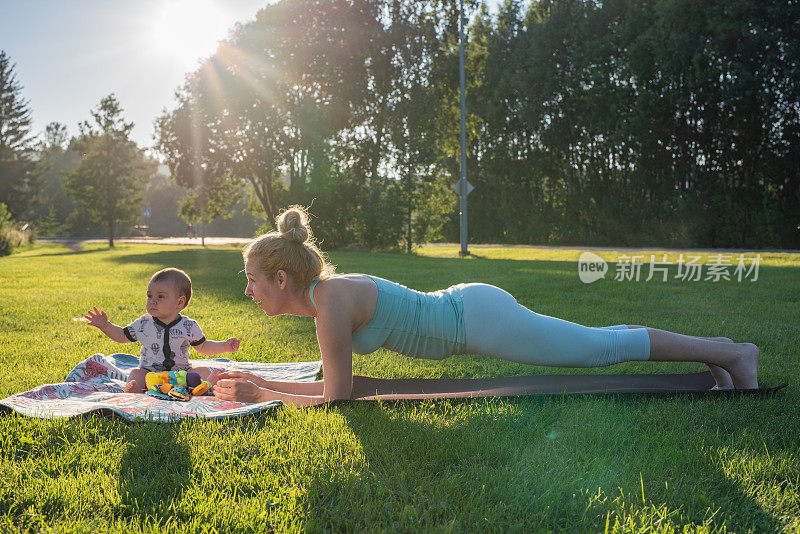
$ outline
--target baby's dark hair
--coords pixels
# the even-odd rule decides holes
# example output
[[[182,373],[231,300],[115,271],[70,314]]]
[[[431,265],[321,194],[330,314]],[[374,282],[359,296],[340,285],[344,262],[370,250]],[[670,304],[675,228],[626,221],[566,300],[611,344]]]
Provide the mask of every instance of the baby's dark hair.
[[[150,283],[157,282],[168,282],[172,283],[178,288],[180,295],[184,296],[186,301],[184,307],[188,306],[190,300],[192,295],[192,285],[190,277],[182,270],[175,268],[166,268],[155,273],[151,278]]]

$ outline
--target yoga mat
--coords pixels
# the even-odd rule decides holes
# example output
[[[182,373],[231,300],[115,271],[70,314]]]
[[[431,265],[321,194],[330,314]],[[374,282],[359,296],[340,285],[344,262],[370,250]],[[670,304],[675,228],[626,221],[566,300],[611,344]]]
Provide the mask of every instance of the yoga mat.
[[[633,393],[644,394],[656,394],[685,393],[719,395],[765,393],[779,390],[789,384],[785,383],[775,387],[746,390],[711,390],[715,383],[710,371],[687,374],[614,375],[544,375],[467,379],[381,379],[354,375],[352,400],[411,400],[484,397],[508,397],[530,395]]]

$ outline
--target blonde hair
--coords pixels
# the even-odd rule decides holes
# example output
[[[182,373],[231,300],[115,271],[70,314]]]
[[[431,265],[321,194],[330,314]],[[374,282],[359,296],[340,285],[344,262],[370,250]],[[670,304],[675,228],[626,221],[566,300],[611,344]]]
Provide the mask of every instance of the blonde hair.
[[[190,300],[192,295],[192,285],[190,277],[182,270],[175,268],[166,268],[155,273],[151,278],[150,283],[167,282],[172,283],[178,290],[180,296],[185,296],[185,303],[184,308],[188,306]]]
[[[259,236],[245,246],[243,250],[244,260],[255,259],[258,267],[269,279],[273,279],[278,270],[283,270],[290,274],[298,285],[303,289],[307,288],[314,279],[327,280],[335,271],[335,267],[328,263],[314,242],[309,223],[309,216],[302,206],[292,206],[277,217],[276,222],[277,231]]]

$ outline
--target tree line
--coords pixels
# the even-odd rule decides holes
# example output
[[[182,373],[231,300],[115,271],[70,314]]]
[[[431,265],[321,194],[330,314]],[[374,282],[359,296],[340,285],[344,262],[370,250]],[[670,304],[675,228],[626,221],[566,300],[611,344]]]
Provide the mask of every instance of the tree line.
[[[469,198],[469,235],[472,242],[782,248],[800,248],[800,41],[797,28],[800,6],[784,0],[608,0],[506,0],[493,17],[482,2],[465,2],[472,17],[467,32],[467,173],[475,189]],[[157,118],[155,144],[176,183],[188,190],[179,208],[186,220],[209,221],[226,214],[243,198],[267,225],[286,204],[309,204],[318,238],[329,248],[356,243],[373,249],[436,240],[458,241],[458,205],[451,188],[459,177],[458,6],[453,0],[284,0],[261,9],[253,22],[238,25],[216,53],[187,75],[176,105]]]
[[[157,235],[184,235],[187,224],[178,218],[178,205],[187,192],[157,170],[160,162],[129,138],[134,123],[125,121],[122,106],[113,94],[104,97],[90,113],[90,120],[80,122],[78,135],[70,137],[64,124],[50,122],[38,138],[31,134],[30,104],[22,96],[22,87],[16,78],[10,58],[0,50],[0,255],[8,254],[14,247],[26,244],[34,235],[80,237],[106,235],[112,247],[116,235],[141,235],[149,229],[142,222],[144,208],[152,214],[144,221],[154,226]],[[235,230],[218,223],[225,235],[239,235],[243,226],[251,235],[255,229],[251,221],[235,217]]]
[[[471,240],[481,242],[738,247],[797,247],[800,243],[800,101],[799,5],[781,0],[722,0],[690,3],[680,0],[544,0],[527,3],[507,0],[492,18],[483,3],[467,2],[474,13],[467,44],[468,176],[476,189],[469,199]],[[199,190],[194,207],[214,215],[233,184],[249,184],[268,219],[287,203],[310,203],[322,236],[333,245],[356,242],[372,247],[436,239],[458,240],[456,198],[449,190],[458,178],[458,22],[455,2],[382,0],[283,1],[262,9],[254,22],[239,26],[234,36],[186,80],[179,106],[160,117],[158,144],[179,181]],[[277,187],[281,172],[289,176],[291,185],[286,191]]]

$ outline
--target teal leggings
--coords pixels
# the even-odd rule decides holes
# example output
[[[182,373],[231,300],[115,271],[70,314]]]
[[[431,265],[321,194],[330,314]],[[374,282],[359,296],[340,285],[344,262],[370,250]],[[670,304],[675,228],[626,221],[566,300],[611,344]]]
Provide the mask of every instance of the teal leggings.
[[[536,313],[519,304],[513,296],[498,287],[485,284],[463,284],[455,287],[462,299],[465,334],[466,352],[470,354],[481,354],[525,364],[562,367],[588,367],[605,366],[627,361],[644,361],[649,359],[650,345],[649,335],[646,329],[630,329],[625,325],[602,327],[589,327],[564,320]]]

